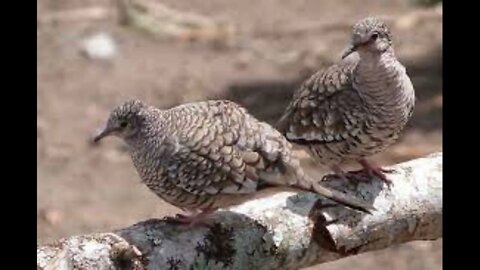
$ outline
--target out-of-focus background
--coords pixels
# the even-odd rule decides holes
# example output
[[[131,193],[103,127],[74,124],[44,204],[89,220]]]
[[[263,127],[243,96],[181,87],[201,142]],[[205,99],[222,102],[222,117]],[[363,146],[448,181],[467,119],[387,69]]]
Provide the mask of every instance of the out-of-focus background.
[[[37,135],[38,188],[37,195],[37,231],[39,244],[64,236],[109,230],[130,225],[138,221],[175,213],[180,210],[161,201],[141,184],[124,146],[119,140],[107,139],[99,148],[88,145],[89,135],[107,118],[109,110],[128,98],[137,97],[164,109],[186,102],[210,99],[229,99],[239,103],[260,119],[272,123],[279,117],[299,83],[316,70],[339,60],[341,52],[349,40],[351,27],[357,20],[370,15],[383,15],[393,30],[396,53],[412,78],[417,94],[417,106],[412,120],[400,141],[386,152],[375,156],[374,160],[381,164],[393,164],[442,150],[442,6],[434,1],[406,0],[245,0],[239,1],[203,0],[37,0],[37,74],[38,86]],[[442,269],[442,241],[411,243],[323,265],[321,269],[343,269],[354,266],[358,269]],[[304,155],[304,166],[318,173],[308,155]]]

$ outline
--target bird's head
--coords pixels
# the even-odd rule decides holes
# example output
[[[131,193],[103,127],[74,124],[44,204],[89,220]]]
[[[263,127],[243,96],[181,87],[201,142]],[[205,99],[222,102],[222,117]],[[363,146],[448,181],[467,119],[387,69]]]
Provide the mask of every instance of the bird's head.
[[[384,52],[392,46],[392,36],[389,29],[384,21],[378,18],[373,17],[369,17],[359,21],[354,25],[352,33],[351,42],[342,55],[342,59],[346,58],[349,55],[355,51],[357,51],[361,54],[363,52],[367,52],[375,54],[380,54]]]
[[[143,102],[139,100],[130,100],[117,107],[111,112],[106,124],[100,128],[94,135],[91,142],[97,143],[103,138],[111,135],[119,137],[125,140],[127,140],[137,134],[140,129],[143,122],[145,118],[147,106]]]

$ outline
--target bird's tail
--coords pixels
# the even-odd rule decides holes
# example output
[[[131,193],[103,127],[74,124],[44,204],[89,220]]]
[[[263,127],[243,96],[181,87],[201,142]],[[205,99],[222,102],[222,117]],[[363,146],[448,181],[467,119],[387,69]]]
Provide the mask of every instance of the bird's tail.
[[[366,202],[351,196],[348,196],[341,192],[321,185],[314,179],[304,172],[297,159],[293,159],[288,163],[282,163],[280,167],[283,174],[275,173],[260,172],[259,175],[264,182],[260,189],[264,189],[270,186],[275,186],[306,191],[316,193],[345,206],[357,210],[370,214],[376,209],[371,205]]]
[[[366,213],[370,214],[376,209],[371,205],[361,200],[351,196],[348,196],[342,192],[325,187],[315,181],[304,174],[300,180],[295,186],[306,191],[314,192],[338,203],[346,206],[352,209],[358,210]]]
[[[331,189],[329,189],[317,183],[312,183],[311,191],[315,192],[336,202],[344,205],[350,208],[364,212],[370,214],[377,209],[367,203],[354,197],[348,196],[341,192]]]

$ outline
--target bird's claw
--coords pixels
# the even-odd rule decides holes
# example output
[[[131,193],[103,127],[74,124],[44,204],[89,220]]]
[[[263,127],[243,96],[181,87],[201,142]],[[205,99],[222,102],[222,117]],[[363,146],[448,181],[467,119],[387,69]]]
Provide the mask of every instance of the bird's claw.
[[[370,169],[364,169],[356,171],[353,171],[347,172],[339,176],[346,180],[358,182],[370,182],[372,178],[377,178],[388,185],[386,186],[390,187],[392,184],[391,180],[387,178],[386,174],[395,173],[396,171],[392,169],[372,168]]]
[[[164,222],[171,223],[181,225],[185,225],[189,228],[191,228],[197,225],[208,225],[208,224],[205,219],[208,214],[208,213],[203,212],[205,213],[196,214],[192,215],[176,214],[175,217],[170,217],[168,216],[164,218]]]

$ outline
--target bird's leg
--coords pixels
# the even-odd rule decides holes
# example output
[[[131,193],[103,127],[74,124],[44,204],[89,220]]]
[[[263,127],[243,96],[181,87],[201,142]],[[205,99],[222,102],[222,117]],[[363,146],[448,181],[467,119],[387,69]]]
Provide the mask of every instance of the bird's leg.
[[[392,173],[396,171],[392,169],[384,169],[380,167],[375,166],[369,163],[366,159],[363,158],[358,160],[358,162],[363,168],[362,172],[363,171],[367,173],[369,175],[373,177],[377,176],[379,178],[389,186],[393,183],[389,180],[385,174],[388,173]]]
[[[190,215],[178,214],[174,217],[168,218],[167,220],[171,222],[186,225],[190,228],[191,227],[193,227],[198,224],[206,224],[204,219],[212,213],[216,211],[216,208],[207,208],[205,209],[201,209],[199,213],[195,213]]]
[[[346,172],[341,169],[339,165],[333,165],[329,167],[334,173],[342,179],[346,181],[353,181],[351,180],[359,181],[364,181],[364,179],[359,177],[358,176],[357,172]]]
[[[342,179],[346,181],[349,181],[350,173],[348,173],[344,172],[342,168],[338,165],[336,164],[331,166],[330,167],[330,168],[335,174],[336,175]]]

